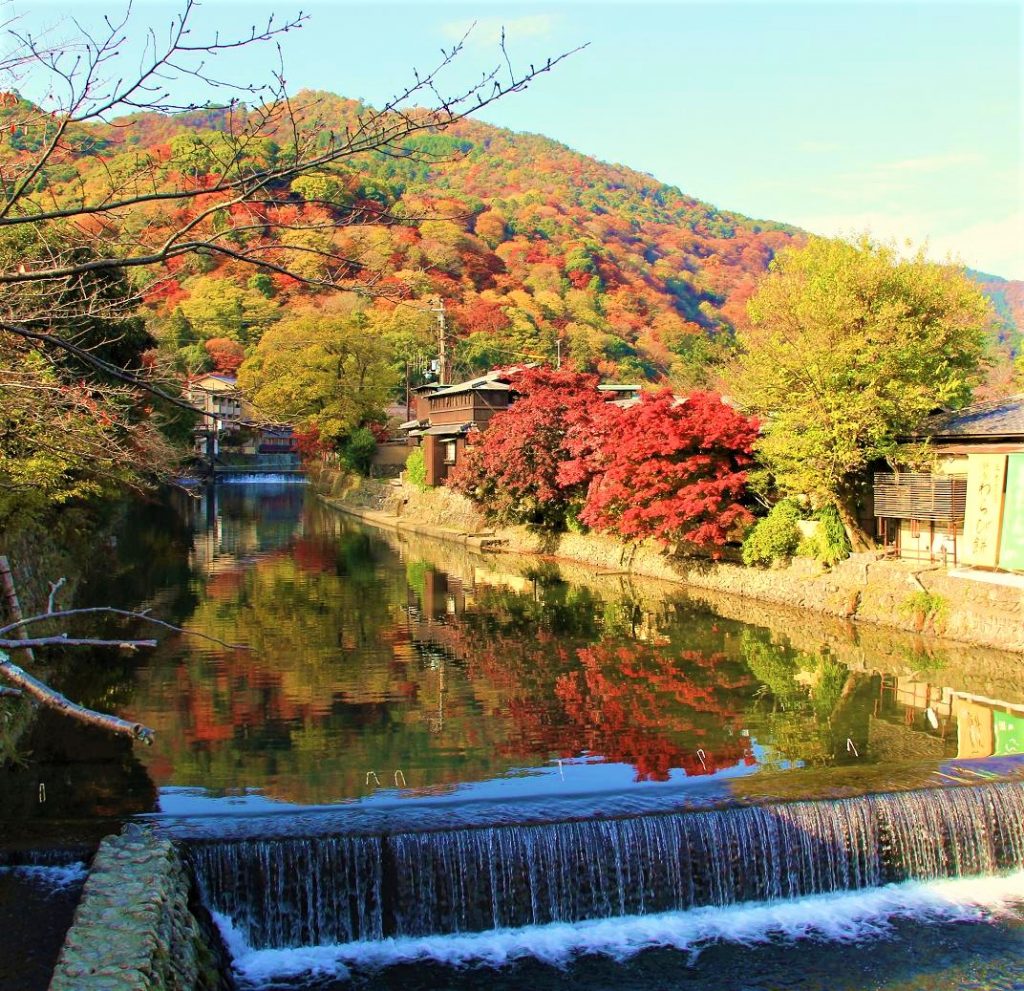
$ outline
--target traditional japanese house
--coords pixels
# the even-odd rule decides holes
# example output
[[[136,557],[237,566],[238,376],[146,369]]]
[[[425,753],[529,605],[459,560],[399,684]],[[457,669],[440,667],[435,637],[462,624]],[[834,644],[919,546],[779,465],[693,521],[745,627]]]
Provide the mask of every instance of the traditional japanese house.
[[[422,437],[427,485],[434,486],[442,484],[464,450],[467,436],[471,429],[484,430],[494,414],[508,407],[512,391],[508,381],[508,371],[492,373],[457,384],[420,390],[415,399],[415,418],[400,425],[409,437]]]
[[[873,493],[879,536],[903,558],[1024,572],[1024,394],[975,404],[961,410],[932,417],[918,436],[907,441],[928,443],[936,458],[932,472],[892,472],[875,474]]]
[[[492,417],[509,406],[515,399],[514,376],[517,368],[496,371],[457,384],[444,386],[431,385],[421,386],[414,390],[410,398],[413,418],[399,426],[407,437],[420,442],[423,448],[426,472],[426,483],[432,487],[443,484],[450,470],[460,459],[465,449],[467,437],[471,430],[485,430]],[[642,387],[632,384],[601,384],[597,388],[600,397],[622,407],[637,402]]]

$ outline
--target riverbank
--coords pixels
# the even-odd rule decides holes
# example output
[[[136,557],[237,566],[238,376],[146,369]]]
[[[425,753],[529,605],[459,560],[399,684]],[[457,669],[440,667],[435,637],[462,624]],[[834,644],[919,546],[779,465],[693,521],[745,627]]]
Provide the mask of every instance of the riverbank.
[[[652,542],[629,545],[600,534],[541,534],[524,527],[492,527],[468,500],[446,489],[418,490],[411,486],[357,478],[335,470],[317,466],[309,473],[313,486],[331,506],[374,525],[458,543],[479,550],[504,550],[577,562],[600,574],[635,574],[796,610],[815,613],[853,623],[879,626],[1022,654],[1024,650],[1024,588],[961,576],[938,565],[889,559],[875,553],[855,555],[829,570],[808,559],[794,559],[785,566],[765,569],[747,567],[737,563],[681,556]]]

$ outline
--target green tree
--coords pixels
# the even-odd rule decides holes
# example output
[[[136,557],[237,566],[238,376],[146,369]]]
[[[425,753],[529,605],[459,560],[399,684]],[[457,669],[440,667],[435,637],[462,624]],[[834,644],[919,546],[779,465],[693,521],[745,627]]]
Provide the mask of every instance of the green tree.
[[[256,350],[241,366],[238,377],[240,386],[248,394],[258,415],[271,420],[316,426],[322,439],[336,441],[346,436],[374,415],[379,415],[388,402],[396,381],[386,345],[350,300],[329,309],[305,311],[283,320],[267,331]]]
[[[242,288],[227,278],[211,277],[192,280],[188,285],[190,292],[188,299],[182,301],[180,308],[184,316],[198,335],[204,339],[226,337],[244,344],[256,342],[265,330],[278,317],[279,307],[256,288]]]
[[[980,290],[957,267],[926,262],[921,252],[905,260],[892,247],[861,239],[855,243],[813,237],[805,247],[780,251],[749,305],[751,327],[738,337],[742,352],[731,387],[743,406],[763,419],[764,428],[756,453],[783,494],[807,494],[815,506],[836,505],[855,551],[871,545],[857,522],[858,487],[870,463],[884,458],[896,465],[900,440],[920,429],[927,415],[939,407],[957,408],[968,401],[978,380],[990,307]]]

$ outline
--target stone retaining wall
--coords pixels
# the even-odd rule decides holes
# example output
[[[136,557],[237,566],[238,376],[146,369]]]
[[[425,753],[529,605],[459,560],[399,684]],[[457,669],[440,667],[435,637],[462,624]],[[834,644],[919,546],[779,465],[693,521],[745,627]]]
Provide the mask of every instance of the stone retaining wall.
[[[210,930],[197,919],[190,897],[191,882],[172,843],[143,829],[130,827],[126,834],[104,838],[95,856],[75,916],[54,971],[49,991],[224,991],[231,986],[221,954],[211,946]]]

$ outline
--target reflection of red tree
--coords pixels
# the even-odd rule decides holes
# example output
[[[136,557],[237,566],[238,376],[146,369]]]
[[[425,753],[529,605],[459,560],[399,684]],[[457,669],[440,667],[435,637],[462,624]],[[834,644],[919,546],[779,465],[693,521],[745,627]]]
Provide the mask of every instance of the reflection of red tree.
[[[318,574],[331,573],[337,566],[336,560],[337,549],[333,544],[320,538],[299,537],[295,540],[292,549],[292,554],[299,568],[306,573]]]
[[[215,671],[212,679],[205,673],[195,674],[185,666],[179,667],[176,672],[174,708],[184,715],[185,739],[191,745],[210,745],[230,740],[237,734],[250,729],[258,729],[271,722],[301,719],[313,707],[293,701],[282,688],[280,676],[264,667],[249,653],[234,652],[223,654],[214,661]]]
[[[738,734],[740,718],[736,708],[752,680],[720,653],[710,654],[641,642],[603,643],[576,649],[541,629],[524,636],[489,632],[486,640],[465,623],[432,625],[430,636],[466,661],[467,675],[481,695],[485,684],[502,699],[504,710],[511,719],[513,732],[502,750],[503,755],[529,762],[543,752],[568,758],[591,752],[607,761],[632,764],[639,780],[667,780],[671,769],[683,769],[687,775],[710,774],[727,767],[754,762],[749,739]]]
[[[623,645],[601,644],[576,651],[583,667],[559,677],[554,688],[582,749],[602,755],[607,760],[632,764],[640,780],[667,780],[671,768],[683,768],[688,775],[710,774],[739,762],[753,763],[749,739],[736,734],[738,715],[732,707],[736,691],[749,683],[749,678],[729,678],[724,655],[675,650],[637,642]]]

